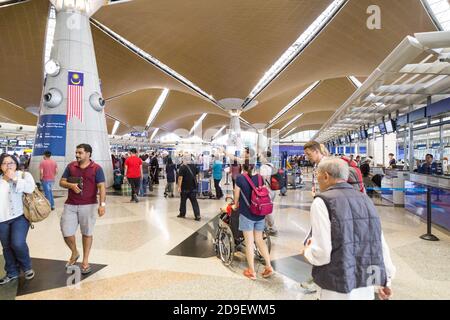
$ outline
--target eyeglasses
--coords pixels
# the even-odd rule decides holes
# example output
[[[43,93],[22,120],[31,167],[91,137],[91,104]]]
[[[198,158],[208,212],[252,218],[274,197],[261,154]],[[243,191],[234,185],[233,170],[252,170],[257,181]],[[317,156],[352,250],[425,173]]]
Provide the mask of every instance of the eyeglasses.
[[[1,164],[7,166],[13,166],[17,164],[14,162],[5,162]]]

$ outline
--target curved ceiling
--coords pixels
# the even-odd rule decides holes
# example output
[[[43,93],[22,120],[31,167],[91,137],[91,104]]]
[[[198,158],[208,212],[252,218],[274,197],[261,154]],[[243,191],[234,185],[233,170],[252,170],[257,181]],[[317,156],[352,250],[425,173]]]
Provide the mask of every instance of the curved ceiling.
[[[259,102],[263,102],[294,88],[321,80],[349,76],[368,77],[372,72],[401,41],[408,35],[420,32],[437,31],[420,0],[350,0],[346,5],[321,33],[301,54],[297,59],[256,98]],[[370,5],[378,5],[381,10],[381,29],[370,30],[367,26],[367,20],[369,16],[366,12]]]
[[[23,108],[39,106],[43,83],[43,68],[45,35],[49,5],[49,0],[35,0],[11,6],[0,8],[0,97]],[[21,120],[20,116],[17,120]],[[32,124],[35,125],[36,121]]]
[[[245,99],[264,73],[333,0],[262,0],[199,0],[195,1],[177,0],[135,0],[101,8],[93,17],[101,23],[161,61],[218,99],[234,97]]]
[[[265,72],[323,10],[332,0],[227,0],[199,0],[195,1],[175,0],[135,0],[102,7],[93,18],[122,36],[181,74],[218,100],[230,97],[245,98]],[[315,81],[322,81],[311,93],[279,119],[273,128],[281,128],[300,112],[305,114],[287,129],[297,127],[296,131],[320,128],[330,116],[356,89],[345,76],[354,75],[363,81],[406,35],[436,30],[426,11],[419,0],[349,0],[345,6],[291,64],[256,97],[260,104],[241,115],[251,123],[268,123],[284,106]],[[163,88],[170,89],[169,96],[152,124],[165,132],[181,128],[189,130],[202,113],[209,113],[203,124],[203,128],[217,128],[229,124],[228,115],[220,108],[168,74],[136,54],[92,24],[92,30],[103,94],[107,101],[108,129],[110,133],[115,119],[121,122],[117,135],[145,126],[150,111]],[[0,97],[8,101],[0,100],[0,121],[35,124],[36,117],[23,109],[39,106],[43,82],[42,66],[46,26],[49,4],[48,0],[31,0],[14,6],[0,8]],[[381,6],[382,30],[369,30],[366,25],[367,9],[371,5]]]

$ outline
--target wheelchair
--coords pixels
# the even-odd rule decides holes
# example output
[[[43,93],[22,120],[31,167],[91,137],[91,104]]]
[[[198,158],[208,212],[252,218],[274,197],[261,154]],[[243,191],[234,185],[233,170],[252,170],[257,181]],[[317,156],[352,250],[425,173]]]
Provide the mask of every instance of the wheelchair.
[[[220,209],[220,215],[218,228],[214,240],[214,247],[216,255],[226,266],[231,266],[233,262],[235,253],[240,251],[245,254],[245,242],[243,232],[239,230],[239,212],[231,209],[231,207],[234,203],[234,200],[230,197],[226,197],[227,207]],[[269,254],[271,250],[271,239],[268,231],[266,228],[263,232],[263,238],[268,248]],[[257,261],[263,264],[266,262],[255,243],[254,248],[254,255]]]

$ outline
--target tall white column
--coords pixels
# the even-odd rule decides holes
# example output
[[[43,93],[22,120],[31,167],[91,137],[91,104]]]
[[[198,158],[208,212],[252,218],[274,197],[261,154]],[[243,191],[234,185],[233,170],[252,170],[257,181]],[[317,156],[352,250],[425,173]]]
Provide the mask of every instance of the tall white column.
[[[230,153],[234,154],[235,151],[242,151],[243,147],[241,132],[240,121],[239,117],[241,112],[240,110],[234,110],[230,111],[230,124],[229,135],[228,139],[227,152]]]
[[[35,178],[39,178],[39,163],[43,154],[47,149],[52,152],[54,160],[58,163],[59,171],[58,181],[67,164],[74,160],[76,146],[82,143],[90,144],[93,150],[92,159],[102,167],[105,173],[108,187],[112,184],[112,167],[104,107],[93,42],[89,20],[89,16],[101,5],[96,1],[77,0],[67,1],[58,0],[54,3],[57,5],[56,24],[53,47],[51,51],[51,62],[46,65],[46,78],[43,97],[38,122],[32,161],[31,162],[31,171]]]

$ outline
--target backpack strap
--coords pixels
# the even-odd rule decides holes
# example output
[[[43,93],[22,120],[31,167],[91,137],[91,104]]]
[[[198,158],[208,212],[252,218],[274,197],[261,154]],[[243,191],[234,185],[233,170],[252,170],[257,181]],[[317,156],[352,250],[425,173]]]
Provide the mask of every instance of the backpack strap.
[[[264,186],[263,185],[263,180],[261,175],[257,174],[258,178],[258,187]]]
[[[256,191],[256,188],[253,182],[247,173],[244,173],[243,175],[246,179],[249,184],[253,190],[254,191]],[[260,182],[259,179],[258,182]]]

